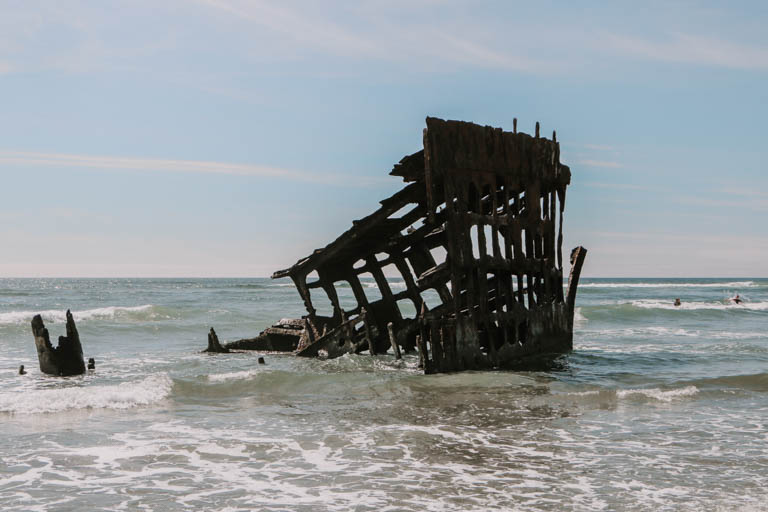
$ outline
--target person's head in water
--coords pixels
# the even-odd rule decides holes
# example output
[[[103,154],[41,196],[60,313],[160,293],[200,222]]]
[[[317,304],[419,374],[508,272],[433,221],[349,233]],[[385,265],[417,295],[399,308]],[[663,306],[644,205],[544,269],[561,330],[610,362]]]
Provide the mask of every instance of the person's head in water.
[[[94,358],[89,358],[88,360],[88,364],[87,368],[90,370],[96,369],[95,368],[95,362]]]
[[[681,300],[678,298],[676,298],[674,302],[674,305],[677,306],[681,306]]]
[[[24,365],[20,365],[19,370],[19,375],[25,375],[26,373]]]

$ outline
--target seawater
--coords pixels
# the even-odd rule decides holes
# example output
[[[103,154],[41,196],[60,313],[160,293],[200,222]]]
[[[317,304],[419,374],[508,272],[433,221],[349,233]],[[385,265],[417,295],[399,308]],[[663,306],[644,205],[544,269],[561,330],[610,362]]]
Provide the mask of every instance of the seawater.
[[[399,362],[388,356],[349,356],[327,361],[267,353],[265,366],[256,364],[257,353],[203,355],[208,328],[215,327],[222,341],[252,336],[279,319],[305,313],[290,282],[265,279],[0,279],[0,509],[9,511],[132,510],[176,511],[189,510],[393,511],[570,510],[768,510],[768,279],[583,279],[578,293],[574,350],[546,372],[474,372],[420,376],[414,354]],[[64,332],[64,311],[73,310],[87,357],[96,358],[96,370],[80,377],[56,378],[39,373],[30,325],[33,314],[41,313],[54,339]],[[746,300],[742,306],[726,301],[737,292]],[[341,296],[349,307],[354,298],[346,291]],[[27,366],[28,375],[16,375],[19,364]],[[371,281],[365,291],[377,292]]]

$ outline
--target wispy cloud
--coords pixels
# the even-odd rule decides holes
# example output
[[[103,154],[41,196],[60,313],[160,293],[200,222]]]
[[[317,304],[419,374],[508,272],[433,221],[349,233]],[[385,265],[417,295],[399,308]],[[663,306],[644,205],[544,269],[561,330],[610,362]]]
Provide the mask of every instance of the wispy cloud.
[[[768,47],[749,45],[737,42],[696,35],[680,33],[674,33],[662,40],[654,40],[615,34],[608,37],[610,47],[613,51],[659,61],[705,65],[737,69],[746,69],[761,70],[768,69]]]
[[[615,149],[614,147],[609,145],[593,144],[584,144],[583,147],[587,149],[599,151],[614,151]]]
[[[592,167],[609,168],[620,168],[624,166],[618,162],[612,161],[607,161],[588,159],[583,159],[585,160],[580,160],[575,163],[579,164]]]
[[[603,189],[626,190],[635,190],[644,191],[651,190],[651,188],[646,186],[631,184],[604,183],[599,183],[594,182],[584,184],[589,187],[599,188]]]
[[[160,3],[140,0],[127,3],[117,17],[106,3],[91,0],[58,6],[42,0],[28,0],[4,11],[0,21],[0,73],[47,70],[82,73],[112,70],[139,73],[151,68],[154,76],[186,70],[183,57],[187,52],[201,55],[220,54],[222,62],[234,57],[248,64],[294,61],[317,62],[319,68],[355,69],[347,60],[357,63],[369,60],[420,71],[455,71],[457,67],[511,71],[541,75],[607,72],[615,73],[614,64],[629,55],[644,59],[742,69],[768,69],[768,47],[739,42],[739,34],[721,39],[710,37],[709,27],[702,23],[699,34],[672,33],[660,39],[647,36],[648,31],[663,32],[664,21],[652,18],[637,23],[647,31],[632,37],[613,28],[623,20],[583,14],[583,10],[560,6],[560,16],[550,17],[546,10],[516,14],[516,6],[501,6],[497,9],[479,9],[460,1],[418,1],[314,2],[307,0],[280,2],[261,0],[169,0]],[[681,15],[687,23],[696,14],[692,8]],[[192,66],[202,76],[211,66]],[[578,28],[587,25],[595,28],[586,32]],[[595,63],[611,60],[607,68]],[[331,58],[321,65],[320,58]]]
[[[552,59],[533,58],[523,49],[513,50],[518,46],[497,40],[486,40],[487,30],[464,18],[460,26],[450,23],[441,23],[436,19],[428,24],[419,21],[420,11],[410,9],[410,18],[403,20],[403,11],[393,15],[392,7],[369,10],[364,5],[346,13],[347,18],[344,23],[326,18],[325,11],[313,11],[310,5],[300,8],[290,8],[259,0],[195,0],[202,4],[228,14],[280,36],[286,44],[280,46],[280,51],[286,51],[286,46],[295,45],[298,52],[321,51],[333,56],[344,57],[370,58],[385,61],[413,64],[417,63],[422,69],[433,69],[447,63],[484,68],[544,72],[550,73],[557,67]]]
[[[715,207],[735,212],[746,210],[750,210],[760,212],[768,211],[768,196],[763,195],[759,194],[744,194],[737,196],[740,198],[728,199],[714,198],[695,196],[682,196],[677,199],[680,203],[689,204],[700,206]]]
[[[707,247],[709,251],[716,247],[727,247],[732,248],[736,251],[743,251],[743,247],[760,247],[762,251],[768,250],[768,237],[756,235],[716,234],[691,234],[668,232],[594,232],[595,238],[600,239],[613,243],[618,240],[633,241],[643,245],[647,245],[655,250],[664,245],[679,243],[689,243],[699,247]],[[648,245],[648,242],[655,242],[655,244]]]
[[[768,192],[760,190],[746,189],[731,188],[727,188],[722,192],[729,195],[732,195],[746,197],[755,197],[768,199]]]
[[[363,187],[381,183],[381,178],[368,178],[364,177],[301,171],[270,166],[209,161],[140,158],[28,152],[0,150],[0,165],[17,165],[43,167],[87,168],[109,170],[218,174],[227,175],[261,177],[309,183]]]
[[[312,17],[306,13],[286,8],[275,3],[260,1],[224,0],[198,0],[202,3],[268,29],[287,35],[299,43],[315,45],[319,48],[329,49],[348,55],[365,54],[378,50],[367,38],[360,36],[338,24]]]
[[[690,234],[670,232],[609,232],[591,231],[585,234],[589,239],[581,239],[589,249],[591,259],[588,276],[649,276],[666,277],[701,276],[765,276],[764,255],[768,248],[768,238],[763,236],[747,235]]]

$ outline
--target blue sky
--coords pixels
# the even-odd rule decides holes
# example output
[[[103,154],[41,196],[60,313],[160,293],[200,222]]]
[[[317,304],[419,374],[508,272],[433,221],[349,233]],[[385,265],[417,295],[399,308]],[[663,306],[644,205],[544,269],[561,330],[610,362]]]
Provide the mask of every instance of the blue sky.
[[[584,272],[588,276],[766,276],[768,245],[768,154],[765,123],[768,113],[768,4],[757,2],[618,2],[608,3],[411,0],[336,2],[229,0],[0,1],[0,276],[266,276],[330,241],[402,185],[386,174],[401,157],[419,149],[426,115],[510,128],[516,116],[521,130],[530,132],[539,120],[544,134],[557,129],[563,161],[571,167],[573,178],[566,203],[565,248],[581,244],[590,250]]]

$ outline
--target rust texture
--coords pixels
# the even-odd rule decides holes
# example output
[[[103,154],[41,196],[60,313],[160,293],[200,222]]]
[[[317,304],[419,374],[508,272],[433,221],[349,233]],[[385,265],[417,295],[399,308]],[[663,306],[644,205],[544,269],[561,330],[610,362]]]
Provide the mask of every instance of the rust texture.
[[[398,345],[406,351],[418,350],[426,373],[492,368],[526,368],[543,358],[571,350],[575,293],[586,249],[577,247],[572,254],[568,294],[563,293],[562,228],[566,189],[571,177],[569,168],[559,162],[559,147],[554,132],[551,140],[539,136],[538,122],[535,136],[514,132],[464,122],[427,118],[423,139],[424,149],[401,160],[389,174],[403,178],[408,185],[382,202],[380,209],[360,220],[329,245],[314,252],[287,269],[273,273],[273,278],[291,277],[309,313],[296,350],[299,355],[335,357],[348,353],[384,353]],[[338,286],[350,286],[358,305],[343,311],[337,292]],[[324,293],[334,310],[321,316],[313,302],[316,293]],[[367,295],[361,275],[372,276],[381,294],[375,298]],[[405,289],[392,289],[384,273],[402,278]],[[440,300],[428,307],[424,297],[429,290]],[[420,315],[403,315],[405,311],[419,311]]]

